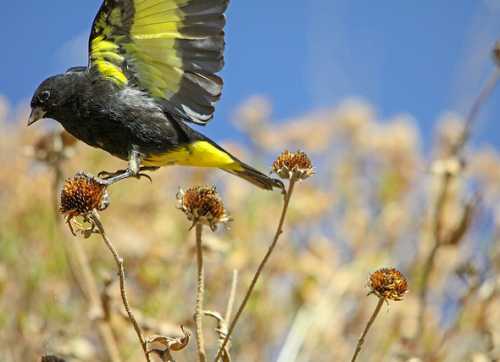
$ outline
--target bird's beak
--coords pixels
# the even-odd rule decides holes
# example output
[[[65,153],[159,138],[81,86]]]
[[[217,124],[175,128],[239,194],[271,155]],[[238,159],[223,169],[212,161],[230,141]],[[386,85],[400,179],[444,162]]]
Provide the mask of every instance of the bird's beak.
[[[28,126],[29,126],[43,118],[45,118],[44,117],[46,113],[43,109],[39,107],[35,107],[34,109],[33,107],[28,121]]]

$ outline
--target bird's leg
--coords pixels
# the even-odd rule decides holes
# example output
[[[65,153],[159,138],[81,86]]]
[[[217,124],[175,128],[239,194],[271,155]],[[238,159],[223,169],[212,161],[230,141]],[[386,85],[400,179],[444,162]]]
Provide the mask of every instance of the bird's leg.
[[[152,181],[150,176],[142,172],[156,170],[158,167],[141,167],[140,165],[144,156],[135,150],[131,150],[129,157],[129,164],[127,170],[119,170],[115,172],[111,173],[104,171],[99,173],[98,176],[102,181],[102,182],[108,186],[117,182],[131,177],[135,177],[139,179],[142,177],[144,177]]]

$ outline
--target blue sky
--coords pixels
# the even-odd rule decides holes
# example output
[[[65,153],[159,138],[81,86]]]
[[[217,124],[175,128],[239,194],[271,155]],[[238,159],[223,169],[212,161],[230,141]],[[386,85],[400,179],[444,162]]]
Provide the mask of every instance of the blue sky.
[[[228,11],[226,66],[222,74],[226,83],[222,100],[218,105],[216,119],[205,131],[215,139],[243,137],[230,124],[229,120],[236,107],[250,96],[257,94],[268,96],[273,101],[275,120],[298,116],[319,107],[333,106],[347,97],[359,97],[374,105],[380,117],[384,118],[407,112],[415,117],[425,137],[429,138],[437,118],[446,111],[465,112],[493,67],[489,53],[491,46],[500,36],[500,0],[471,0],[467,1],[445,0],[397,1],[325,0],[304,1],[294,0],[233,0]],[[6,2],[0,16],[1,25],[0,40],[3,46],[0,91],[13,105],[26,101],[41,80],[70,66],[85,64],[87,39],[90,26],[101,0],[28,0],[21,2]],[[500,149],[500,87],[485,107],[475,133],[475,143],[489,143]]]

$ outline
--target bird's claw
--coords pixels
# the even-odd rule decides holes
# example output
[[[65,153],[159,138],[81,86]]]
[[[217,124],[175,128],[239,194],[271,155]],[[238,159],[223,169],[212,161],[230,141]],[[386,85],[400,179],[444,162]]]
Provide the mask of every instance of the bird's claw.
[[[141,167],[139,172],[134,172],[129,169],[124,170],[120,170],[113,172],[102,171],[98,173],[98,177],[101,182],[106,185],[109,186],[119,181],[129,178],[134,177],[138,179],[145,178],[152,182],[152,178],[147,174],[140,171],[145,171],[152,170],[152,168],[146,167]]]
[[[120,175],[128,171],[126,170],[119,170],[114,172],[102,171],[97,174],[97,177],[101,179],[102,180],[106,180],[112,178],[112,177]]]
[[[147,175],[149,174],[142,173],[138,173],[135,177],[137,177],[139,179],[142,177],[146,178],[148,180],[152,183],[153,182],[151,176]]]

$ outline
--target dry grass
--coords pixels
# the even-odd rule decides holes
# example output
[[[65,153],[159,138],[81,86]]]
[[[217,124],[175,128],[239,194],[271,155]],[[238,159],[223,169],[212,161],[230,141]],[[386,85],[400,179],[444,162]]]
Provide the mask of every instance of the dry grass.
[[[349,361],[359,337],[375,307],[377,298],[367,297],[369,274],[382,267],[397,267],[408,279],[409,291],[402,302],[384,304],[363,345],[358,361],[464,361],[490,361],[500,358],[499,270],[500,266],[500,154],[494,148],[466,149],[466,169],[447,156],[457,137],[457,117],[444,118],[437,127],[432,161],[427,157],[412,119],[403,116],[381,121],[367,104],[350,101],[332,109],[301,117],[278,126],[270,120],[268,102],[256,98],[236,113],[235,122],[252,136],[251,146],[229,145],[235,153],[269,170],[273,157],[285,148],[306,150],[313,160],[317,175],[296,187],[284,233],[232,337],[231,355],[236,362],[273,361]],[[139,361],[144,359],[133,330],[122,315],[116,268],[98,236],[85,239],[72,237],[54,210],[55,164],[60,165],[65,178],[82,169],[92,173],[124,167],[121,162],[79,143],[63,163],[35,161],[29,147],[38,141],[41,130],[24,128],[24,114],[12,114],[3,103],[0,107],[0,160],[3,167],[0,179],[0,347],[2,362],[34,361],[44,354],[56,354],[70,361],[107,361],[107,353],[93,321],[105,317],[81,288],[82,270],[69,262],[75,242],[85,250],[100,295],[106,297],[107,319],[124,361]],[[204,231],[205,308],[224,313],[233,284],[233,269],[239,273],[235,302],[238,306],[275,230],[282,204],[281,194],[264,192],[222,172],[169,168],[153,173],[153,182],[128,180],[110,188],[111,206],[101,216],[105,229],[126,262],[128,296],[146,334],[181,335],[180,324],[194,330],[193,315],[196,286],[195,239],[190,223],[176,208],[177,188],[215,183],[233,220],[230,230]],[[435,206],[442,187],[443,172],[452,172],[440,212],[439,233],[447,243],[441,245],[427,283],[424,327],[418,339],[419,290],[427,259],[435,242]],[[206,354],[212,358],[220,343],[215,321],[204,319]],[[195,361],[197,353],[193,340],[184,351],[173,354],[177,361]],[[463,223],[469,201],[474,199],[474,212]],[[317,136],[311,139],[311,128]]]

